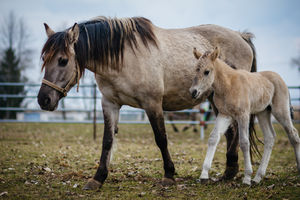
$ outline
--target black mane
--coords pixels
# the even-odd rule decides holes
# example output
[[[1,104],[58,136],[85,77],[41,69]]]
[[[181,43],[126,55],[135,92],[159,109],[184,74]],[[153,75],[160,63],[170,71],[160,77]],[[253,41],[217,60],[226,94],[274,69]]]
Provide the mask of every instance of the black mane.
[[[78,24],[80,32],[78,40],[74,45],[76,56],[81,72],[83,73],[84,69],[88,64],[92,64],[95,70],[97,70],[97,66],[100,66],[102,70],[109,68],[116,70],[121,70],[125,43],[126,41],[134,52],[138,47],[137,36],[139,36],[144,46],[148,48],[149,42],[157,46],[156,39],[152,29],[152,24],[150,20],[140,17],[127,18],[121,19],[100,17],[97,19]],[[49,38],[43,47],[41,55],[44,56],[44,66],[53,58],[56,52],[61,51],[67,55],[69,54],[68,45],[67,30],[62,32],[57,32],[50,37]],[[89,59],[93,62],[88,63]]]

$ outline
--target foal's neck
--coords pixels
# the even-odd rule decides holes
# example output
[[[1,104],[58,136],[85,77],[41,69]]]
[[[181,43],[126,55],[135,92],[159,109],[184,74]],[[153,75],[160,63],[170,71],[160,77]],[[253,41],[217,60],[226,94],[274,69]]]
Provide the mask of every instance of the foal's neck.
[[[217,95],[219,94],[221,95],[225,93],[227,93],[228,90],[230,90],[231,81],[230,81],[232,74],[236,73],[235,72],[234,69],[233,69],[225,63],[219,59],[218,58],[215,62],[214,66],[215,72],[215,76],[214,81],[212,86],[214,91]]]

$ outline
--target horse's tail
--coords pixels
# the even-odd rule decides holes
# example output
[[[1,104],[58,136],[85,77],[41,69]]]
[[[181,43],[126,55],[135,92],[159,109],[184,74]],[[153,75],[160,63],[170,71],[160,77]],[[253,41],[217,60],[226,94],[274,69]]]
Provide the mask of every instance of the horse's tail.
[[[253,155],[256,155],[259,159],[262,156],[258,148],[257,144],[256,140],[257,141],[262,144],[264,143],[258,138],[255,128],[255,115],[253,114],[251,114],[250,118],[249,129],[249,133],[250,147],[250,151],[251,161],[253,164]]]
[[[252,41],[253,38],[255,37],[253,33],[245,31],[241,33],[240,33],[242,38],[246,41],[251,48],[253,53],[253,57],[251,69],[250,71],[252,72],[256,72],[257,70],[256,52],[255,46],[254,45]]]
[[[261,154],[257,146],[257,142],[255,141],[258,141],[263,144],[263,143],[257,136],[255,129],[255,115],[252,114],[250,117],[249,130],[250,149],[251,160],[253,163],[253,156],[254,154],[259,157],[261,157]],[[245,31],[245,32],[240,33],[242,38],[246,41],[251,48],[252,50],[253,57],[251,69],[250,71],[252,72],[256,72],[257,70],[256,52],[255,47],[252,41],[252,39],[256,36],[250,32]]]

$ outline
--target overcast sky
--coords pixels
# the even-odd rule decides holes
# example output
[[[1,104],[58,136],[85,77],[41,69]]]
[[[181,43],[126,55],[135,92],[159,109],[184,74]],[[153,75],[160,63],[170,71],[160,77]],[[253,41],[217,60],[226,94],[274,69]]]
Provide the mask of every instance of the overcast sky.
[[[35,51],[32,69],[26,70],[31,82],[38,82],[41,80],[39,54],[46,37],[43,26],[43,22],[47,22],[50,27],[55,30],[61,29],[61,27],[70,26],[75,22],[83,21],[99,15],[114,17],[122,17],[143,16],[148,18],[156,25],[165,28],[177,28],[193,26],[204,24],[216,24],[236,30],[247,30],[253,32],[257,38],[254,41],[257,51],[258,63],[258,70],[272,70],[279,73],[284,79],[288,85],[300,85],[300,75],[295,67],[291,67],[290,61],[292,57],[296,57],[300,52],[300,1],[294,0],[222,0],[171,0],[167,1],[163,0],[153,0],[149,1],[141,0],[63,0],[0,0],[0,19],[2,20],[10,11],[14,11],[17,16],[24,18],[32,36],[32,47]]]

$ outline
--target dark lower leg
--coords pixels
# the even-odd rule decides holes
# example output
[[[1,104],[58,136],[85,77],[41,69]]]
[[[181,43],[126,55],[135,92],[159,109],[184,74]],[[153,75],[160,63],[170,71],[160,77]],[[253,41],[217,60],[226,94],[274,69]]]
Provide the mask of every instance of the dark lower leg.
[[[164,120],[162,113],[148,112],[147,112],[149,119],[150,122],[155,135],[155,140],[161,152],[163,159],[164,164],[165,176],[166,178],[175,179],[173,178],[175,171],[174,165],[173,163],[170,156],[167,145],[167,137],[165,129]]]
[[[174,132],[179,132],[175,124],[171,123],[172,129],[173,127]],[[168,115],[169,120],[172,122],[173,122],[173,115],[174,114],[170,113]]]
[[[100,164],[94,177],[94,179],[102,183],[104,182],[108,175],[108,167],[110,156],[110,152],[112,147],[113,141],[113,134],[115,133],[113,129],[109,118],[104,114],[104,132],[102,146],[102,153],[100,159]]]
[[[230,126],[230,127],[225,134],[227,142],[227,150],[226,157],[227,159],[226,164],[226,168],[225,172],[223,176],[224,179],[230,179],[234,178],[236,174],[237,174],[239,169],[238,160],[238,143],[239,139],[237,131],[237,123],[235,122],[234,124]]]

